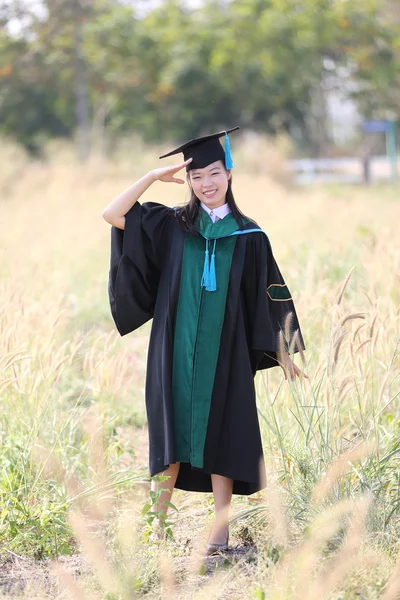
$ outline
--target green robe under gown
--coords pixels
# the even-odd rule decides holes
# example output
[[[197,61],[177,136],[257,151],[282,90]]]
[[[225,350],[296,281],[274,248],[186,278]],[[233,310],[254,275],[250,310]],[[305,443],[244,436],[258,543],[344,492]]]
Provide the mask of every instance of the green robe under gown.
[[[186,235],[183,255],[182,270],[174,342],[174,349],[172,387],[174,414],[175,449],[177,462],[185,462],[202,469],[205,441],[216,367],[218,358],[232,258],[237,238],[231,235],[239,229],[233,214],[229,214],[224,218],[213,223],[206,211],[202,210],[198,224],[198,230],[202,236]],[[208,292],[201,284],[203,270],[205,247],[205,238],[209,239],[211,250],[216,240],[215,254],[217,286],[216,291]]]

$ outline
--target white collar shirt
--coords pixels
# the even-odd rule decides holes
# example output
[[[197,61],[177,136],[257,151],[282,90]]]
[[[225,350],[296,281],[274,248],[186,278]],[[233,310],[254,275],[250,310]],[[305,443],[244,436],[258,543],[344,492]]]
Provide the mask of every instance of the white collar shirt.
[[[223,205],[214,209],[211,209],[205,205],[206,204],[201,203],[201,207],[207,212],[211,219],[213,223],[217,220],[222,219],[226,216],[231,213],[231,210],[227,202]]]

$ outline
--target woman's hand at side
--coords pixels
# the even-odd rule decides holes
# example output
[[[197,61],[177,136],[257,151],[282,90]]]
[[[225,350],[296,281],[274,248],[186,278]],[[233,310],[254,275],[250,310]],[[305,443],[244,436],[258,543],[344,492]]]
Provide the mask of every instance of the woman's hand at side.
[[[189,159],[180,164],[167,167],[163,167],[155,169],[149,172],[116,197],[104,210],[102,215],[105,220],[112,225],[120,229],[125,229],[125,216],[135,203],[154,182],[158,180],[164,182],[171,182],[183,184],[184,180],[176,178],[173,176],[193,160]]]
[[[309,377],[295,365],[290,356],[288,352],[277,352],[276,355],[277,360],[284,373],[285,381],[289,378],[293,381],[298,377],[304,377],[305,379],[309,379]]]

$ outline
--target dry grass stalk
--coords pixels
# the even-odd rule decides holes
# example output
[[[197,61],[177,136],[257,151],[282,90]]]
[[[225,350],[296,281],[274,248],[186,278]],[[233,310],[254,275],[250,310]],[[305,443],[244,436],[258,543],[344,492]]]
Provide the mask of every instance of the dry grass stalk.
[[[349,375],[346,375],[340,382],[338,386],[339,392],[346,387],[349,383],[353,383],[354,377],[353,373]]]
[[[11,378],[1,381],[0,384],[0,392],[3,392],[9,387],[13,384],[18,382],[18,378],[14,377],[15,378]]]
[[[354,502],[353,515],[348,528],[347,533],[338,553],[329,562],[316,579],[311,585],[307,595],[307,600],[321,600],[324,598],[329,598],[331,594],[339,584],[343,582],[346,576],[362,559],[358,554],[365,528],[366,521],[371,504],[373,498],[365,497]]]
[[[16,351],[18,352],[13,352],[2,357],[0,357],[0,370],[5,371],[6,369],[11,367],[17,363],[23,360],[31,359],[33,355],[28,355],[23,351]]]
[[[194,540],[193,548],[192,553],[188,561],[188,574],[189,578],[195,578],[201,570],[204,563],[204,550],[206,547],[207,541],[211,533],[211,526],[203,528]]]
[[[99,393],[108,392],[114,397],[120,399],[125,393],[129,393],[130,388],[137,385],[139,369],[135,357],[128,349],[123,350],[115,348],[119,343],[119,336],[112,330],[107,336],[103,336],[99,339],[99,343],[95,345],[85,353],[83,364],[84,371],[90,376],[93,382],[93,388]]]
[[[355,330],[352,337],[352,343],[354,343],[357,336],[359,336],[360,332],[363,328],[367,326],[367,324],[365,323],[363,323],[359,325]]]
[[[361,356],[358,356],[356,359],[356,365],[359,376],[362,378],[364,373],[364,365]]]
[[[177,593],[178,591],[176,582],[174,576],[174,571],[173,564],[170,558],[165,551],[161,551],[159,555],[159,563],[161,583],[162,595],[169,600],[175,600],[177,597]]]
[[[379,410],[375,416],[375,418],[379,418],[377,417],[384,412],[392,403],[395,400],[400,396],[400,392],[399,392],[395,394],[394,393],[393,397],[388,400],[383,407]]]
[[[318,484],[315,486],[312,497],[313,502],[320,503],[325,500],[335,484],[338,480],[347,470],[349,463],[357,461],[370,455],[376,450],[376,442],[369,441],[361,443],[357,447],[350,450],[334,461],[328,468]]]
[[[378,342],[378,337],[379,339],[382,330],[380,329],[382,328],[377,328],[379,329],[376,329],[372,338],[372,353],[374,354],[376,350]]]
[[[80,512],[75,511],[71,511],[69,515],[69,521],[77,538],[82,546],[86,556],[95,570],[97,575],[98,580],[104,589],[111,594],[123,595],[123,587],[118,575],[110,565],[105,555],[105,542],[97,537],[96,540],[90,532],[83,516]]]
[[[102,425],[99,418],[97,409],[94,407],[90,407],[82,417],[82,426],[88,438],[89,465],[97,480],[107,479],[108,471],[105,459],[105,454],[106,450],[103,436]]]
[[[396,563],[389,581],[387,585],[381,598],[381,600],[398,600],[400,597],[400,557]]]
[[[292,344],[293,342],[293,350],[291,350],[291,354],[292,353],[296,350],[299,352],[303,368],[305,368],[307,364],[307,362],[303,348],[299,341],[299,331],[297,330],[294,332]]]
[[[343,283],[337,299],[337,305],[340,305],[341,302],[345,291],[348,284],[351,278],[354,271],[354,267],[352,267],[345,280]]]
[[[383,400],[383,398],[384,394],[389,387],[390,389],[390,387],[392,383],[398,376],[396,374],[390,383],[387,382],[392,374],[391,370],[387,370],[387,371],[381,383],[380,390],[378,396],[379,405]]]
[[[272,587],[271,600],[299,600],[303,599],[314,600],[315,587],[318,580],[318,572],[322,559],[322,555],[328,541],[336,536],[338,529],[342,526],[343,518],[349,513],[355,512],[358,507],[358,503],[351,500],[345,500],[332,506],[316,517],[309,529],[309,534],[292,550],[282,559],[277,568]],[[324,592],[317,600],[321,600],[327,597]]]
[[[378,314],[375,314],[375,315],[371,324],[369,331],[369,337],[372,338],[373,338],[374,333],[375,329],[376,321],[377,323]]]
[[[356,312],[344,316],[340,321],[339,326],[343,328],[344,324],[350,320],[361,319],[365,319],[367,313],[363,312]]]
[[[338,402],[342,404],[343,400],[348,393],[354,386],[354,377],[355,376],[352,375],[345,377],[343,381],[340,384],[338,390]]]
[[[32,458],[37,462],[37,481],[42,477],[54,478],[61,482],[69,494],[69,501],[76,507],[81,509],[88,518],[99,521],[109,514],[112,508],[109,498],[103,498],[101,494],[96,491],[103,486],[107,486],[109,479],[106,473],[101,481],[97,479],[90,484],[85,486],[83,482],[74,474],[67,474],[59,458],[53,451],[46,448],[38,439],[32,448]],[[97,498],[95,502],[91,501],[93,497]]]
[[[52,569],[55,576],[59,581],[70,593],[73,600],[100,600],[100,596],[95,596],[87,591],[78,583],[74,579],[61,565],[54,561],[52,564]]]
[[[355,353],[357,353],[364,347],[372,341],[372,338],[369,338],[363,342],[356,348]]]
[[[356,366],[355,346],[355,344],[354,343],[350,343],[349,346],[350,354],[353,368],[357,367]]]
[[[287,518],[281,490],[277,484],[276,478],[272,472],[267,475],[268,483],[262,494],[264,502],[270,514],[270,524],[272,531],[272,536],[275,541],[282,546],[286,546],[288,542]]]
[[[210,598],[217,600],[239,600],[243,595],[243,591],[247,588],[249,583],[246,577],[241,576],[240,561],[235,567],[225,570],[222,566],[224,558],[215,563],[214,572],[209,574],[208,581],[203,581],[201,585],[193,580],[193,584],[189,579],[182,587],[178,596],[175,596],[176,600],[179,598],[190,598],[190,600],[210,600]],[[209,566],[213,567],[212,562]]]
[[[32,448],[32,459],[36,462],[38,471],[37,476],[39,480],[42,476],[48,478],[54,478],[60,481],[67,482],[67,475],[59,457],[53,452],[48,450],[43,443],[42,443],[37,439]]]
[[[363,290],[362,292],[367,299],[371,307],[374,307],[375,305],[371,298],[371,297],[366,290]]]
[[[140,515],[143,499],[135,489],[132,493],[126,493],[131,498],[127,498],[122,506],[118,506],[117,516],[118,520],[117,525],[117,535],[118,545],[121,550],[122,554],[126,557],[124,563],[126,568],[126,572],[132,577],[136,576],[138,569],[138,564],[136,552],[132,554],[132,550],[138,547],[141,531],[140,527],[142,520]]]
[[[290,312],[286,315],[284,326],[284,328],[285,340],[287,344],[290,344],[292,336],[292,332],[293,314],[294,313]]]
[[[341,336],[335,341],[333,350],[334,352],[333,360],[332,362],[332,366],[335,367],[336,363],[337,363],[341,346],[344,339],[348,334],[347,330],[346,332],[343,332]]]

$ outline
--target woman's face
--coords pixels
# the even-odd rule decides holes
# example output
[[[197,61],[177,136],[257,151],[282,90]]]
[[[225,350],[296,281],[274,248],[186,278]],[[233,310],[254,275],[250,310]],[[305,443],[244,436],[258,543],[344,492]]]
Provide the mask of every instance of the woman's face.
[[[226,203],[226,194],[231,173],[225,169],[223,162],[219,160],[201,169],[194,169],[189,171],[189,180],[193,190],[198,199],[211,209],[221,206]]]

